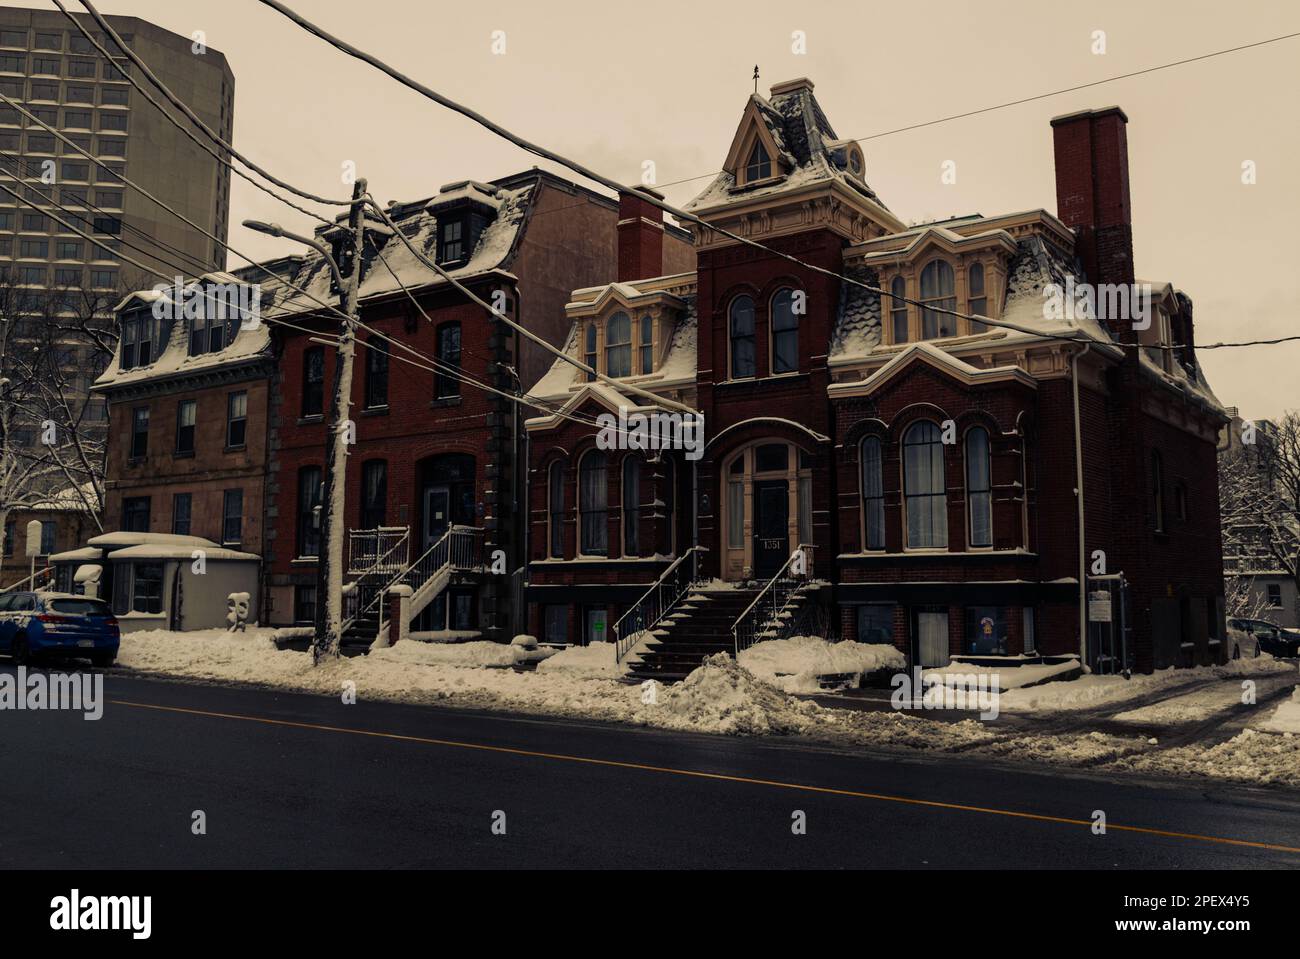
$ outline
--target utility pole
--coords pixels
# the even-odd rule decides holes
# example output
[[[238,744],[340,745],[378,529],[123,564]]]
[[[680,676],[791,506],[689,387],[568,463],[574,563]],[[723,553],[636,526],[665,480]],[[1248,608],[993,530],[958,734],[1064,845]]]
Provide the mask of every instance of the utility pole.
[[[324,657],[338,657],[342,630],[347,446],[344,434],[349,426],[359,287],[363,260],[366,180],[355,180],[348,222],[351,258],[339,266],[346,267],[346,275],[340,275],[341,312],[346,315],[340,322],[333,391],[328,422],[322,494],[317,589],[317,623],[312,647],[313,663],[319,663]]]

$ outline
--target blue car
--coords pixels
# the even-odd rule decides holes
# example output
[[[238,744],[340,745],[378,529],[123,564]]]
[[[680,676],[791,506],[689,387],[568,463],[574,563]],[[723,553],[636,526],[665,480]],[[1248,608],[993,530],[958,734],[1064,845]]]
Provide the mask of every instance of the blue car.
[[[100,668],[111,666],[116,658],[120,643],[119,625],[108,605],[101,600],[60,593],[9,592],[0,594],[0,653],[8,654],[18,665],[34,659],[84,657]]]

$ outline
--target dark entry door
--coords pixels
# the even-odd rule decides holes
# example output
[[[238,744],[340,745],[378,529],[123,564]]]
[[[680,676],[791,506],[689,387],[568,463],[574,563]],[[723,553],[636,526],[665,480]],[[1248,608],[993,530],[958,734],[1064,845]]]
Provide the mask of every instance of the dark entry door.
[[[439,540],[451,524],[450,510],[451,506],[450,492],[447,486],[426,487],[424,505],[424,548],[427,549]]]
[[[760,578],[769,578],[777,573],[788,558],[790,552],[788,528],[789,512],[789,495],[788,482],[784,480],[768,480],[754,482],[754,500],[753,547],[755,575]]]

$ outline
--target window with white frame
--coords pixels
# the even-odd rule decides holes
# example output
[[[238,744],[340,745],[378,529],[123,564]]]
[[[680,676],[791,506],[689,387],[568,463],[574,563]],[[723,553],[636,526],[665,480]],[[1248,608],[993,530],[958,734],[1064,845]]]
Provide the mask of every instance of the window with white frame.
[[[903,441],[903,482],[906,517],[907,547],[915,549],[932,548],[945,548],[947,544],[947,520],[943,446],[939,427],[930,421],[921,421],[908,428]]]
[[[938,312],[944,310],[955,311],[957,307],[954,271],[947,261],[936,259],[927,264],[922,270],[920,280],[920,299],[922,303],[922,340],[956,336],[956,318],[950,313]]]
[[[612,315],[608,320],[606,326],[605,361],[605,374],[611,377],[623,377],[631,374],[631,324],[627,313],[619,312]]]

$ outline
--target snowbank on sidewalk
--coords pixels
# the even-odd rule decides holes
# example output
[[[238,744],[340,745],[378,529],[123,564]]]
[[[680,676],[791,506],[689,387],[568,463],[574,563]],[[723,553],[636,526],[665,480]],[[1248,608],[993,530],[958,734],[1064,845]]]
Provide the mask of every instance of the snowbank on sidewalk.
[[[854,673],[858,675],[883,669],[902,670],[906,668],[906,660],[903,654],[892,646],[881,644],[865,644],[849,641],[831,643],[819,637],[797,636],[786,639],[761,642],[740,652],[738,663],[756,677],[787,692],[816,692],[820,690],[817,676]]]
[[[615,643],[593,643],[587,646],[570,646],[550,656],[538,664],[537,672],[547,674],[563,674],[576,678],[617,679],[627,672],[626,662],[622,664],[615,662]]]
[[[1291,698],[1280,705],[1273,713],[1271,717],[1257,727],[1265,732],[1287,733],[1300,735],[1300,684],[1292,693]]]
[[[961,662],[953,662],[944,667],[924,670],[923,680],[945,685],[969,685],[968,677],[976,677],[976,682],[985,682],[990,689],[995,688],[1003,692],[1046,682],[1056,677],[1068,674],[1079,669],[1077,659],[1062,663],[995,666],[984,666]]]
[[[429,643],[412,640],[403,640],[390,647],[383,647],[371,650],[367,658],[372,660],[427,665],[441,665],[465,668],[508,668],[526,659],[526,650],[522,647],[486,641],[477,641],[461,643]]]
[[[1025,712],[1087,709],[1114,704],[1130,699],[1140,700],[1157,692],[1211,680],[1295,670],[1294,666],[1265,655],[1258,658],[1234,660],[1225,665],[1161,670],[1151,674],[1135,674],[1128,680],[1116,675],[1087,675],[1071,681],[1055,682],[1032,688],[1011,690],[999,697],[1002,712]]]

